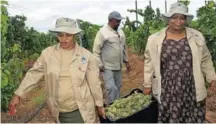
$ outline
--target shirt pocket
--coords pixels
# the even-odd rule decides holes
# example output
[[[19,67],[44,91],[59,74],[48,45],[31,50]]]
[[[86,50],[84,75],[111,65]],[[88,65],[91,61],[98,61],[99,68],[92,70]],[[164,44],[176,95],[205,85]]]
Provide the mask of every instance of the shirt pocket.
[[[203,48],[205,44],[205,41],[202,41],[205,39],[203,39],[198,36],[197,35],[194,39],[197,49],[197,53],[199,57],[200,62],[201,60],[202,57],[201,57],[203,53]]]
[[[202,47],[206,44],[205,43],[204,41],[200,41],[202,40],[197,38],[196,37],[195,42],[198,47]]]
[[[108,37],[107,39],[107,43],[110,44],[118,44],[120,40],[118,36],[114,36],[112,37]]]

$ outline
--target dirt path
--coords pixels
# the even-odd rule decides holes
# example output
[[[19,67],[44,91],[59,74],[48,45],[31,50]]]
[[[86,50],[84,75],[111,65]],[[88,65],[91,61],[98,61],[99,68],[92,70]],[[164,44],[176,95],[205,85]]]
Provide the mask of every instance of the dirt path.
[[[7,114],[3,112],[1,114],[1,122],[4,123],[12,123],[10,122],[19,123],[23,123],[25,119],[28,119],[30,115],[32,115],[43,102],[44,98],[44,91],[43,84],[41,81],[41,83],[37,89],[35,89],[28,94],[26,99],[22,100],[17,110],[18,112],[17,114],[12,121],[11,117],[7,116]],[[137,88],[142,88],[141,83],[142,85],[143,77],[143,64],[142,57],[138,57],[137,55],[133,54],[129,51],[128,53],[131,66],[132,66],[132,71],[129,73],[126,72],[124,67],[123,72],[123,82],[121,91],[121,95],[124,95],[130,92],[132,89]],[[207,105],[207,109],[206,118],[208,121],[216,123],[216,92],[208,92]],[[45,106],[37,113],[35,117],[33,117],[31,121],[28,122],[30,123],[54,123],[54,121],[49,112],[47,108],[47,106]]]

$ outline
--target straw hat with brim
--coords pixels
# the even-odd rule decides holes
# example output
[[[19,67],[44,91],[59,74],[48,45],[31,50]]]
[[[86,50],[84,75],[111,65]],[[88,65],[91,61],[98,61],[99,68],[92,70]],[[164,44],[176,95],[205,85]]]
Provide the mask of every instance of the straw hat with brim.
[[[64,32],[66,33],[73,34],[77,34],[83,31],[78,27],[79,26],[75,23],[77,23],[74,19],[66,18],[59,18],[58,20],[57,18],[56,24],[54,29],[52,29],[48,30],[52,33]]]
[[[171,17],[175,14],[181,14],[186,16],[186,23],[188,24],[192,21],[194,16],[188,13],[188,7],[182,3],[178,2],[173,4],[172,4],[170,9],[168,13],[166,13],[162,14],[162,19],[163,17],[164,22],[168,24],[169,21]]]

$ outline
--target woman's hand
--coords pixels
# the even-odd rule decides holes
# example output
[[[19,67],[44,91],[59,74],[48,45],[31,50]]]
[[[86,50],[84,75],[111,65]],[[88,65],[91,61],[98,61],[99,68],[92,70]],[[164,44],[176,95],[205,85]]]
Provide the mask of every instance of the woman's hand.
[[[150,95],[151,93],[151,88],[144,88],[143,91],[144,95]]]
[[[14,95],[11,100],[9,104],[8,109],[9,110],[8,114],[14,116],[16,113],[16,108],[17,106],[20,102],[20,97],[16,95]]]
[[[98,111],[98,114],[105,119],[106,119],[105,112],[105,111],[104,107],[97,107]]]

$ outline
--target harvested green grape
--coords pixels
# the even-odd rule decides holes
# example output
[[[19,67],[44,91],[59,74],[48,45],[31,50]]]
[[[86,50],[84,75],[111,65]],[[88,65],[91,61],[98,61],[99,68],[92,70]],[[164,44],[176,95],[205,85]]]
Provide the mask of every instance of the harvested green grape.
[[[125,98],[122,98],[115,101],[114,102],[113,104],[105,108],[106,114],[107,117],[113,120],[116,120],[130,116],[146,107],[147,106],[152,102],[151,100],[151,96],[149,95],[145,95],[141,93],[135,93]]]

